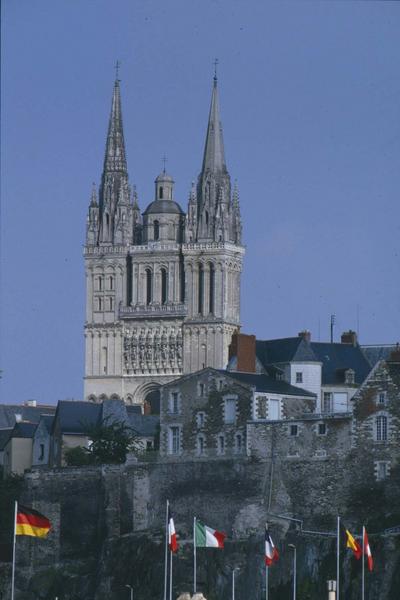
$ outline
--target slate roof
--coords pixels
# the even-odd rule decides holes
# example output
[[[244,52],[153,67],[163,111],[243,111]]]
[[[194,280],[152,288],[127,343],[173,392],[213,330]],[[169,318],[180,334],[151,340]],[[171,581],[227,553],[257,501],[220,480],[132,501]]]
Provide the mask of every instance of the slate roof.
[[[308,342],[300,336],[296,337],[262,341],[256,340],[256,354],[266,369],[272,364],[280,364],[292,362],[322,362],[322,385],[344,383],[344,370],[353,369],[355,373],[355,383],[361,384],[371,370],[371,365],[359,345],[354,346],[350,344],[319,342]]]
[[[2,451],[7,443],[9,439],[13,429],[12,428],[9,428],[5,429],[0,429],[0,451]]]
[[[37,423],[23,422],[19,422],[15,424],[10,437],[15,438],[33,438],[35,431],[37,427]]]
[[[79,434],[83,434],[87,431],[87,426],[92,426],[97,424],[101,418],[102,410],[102,405],[96,403],[81,401],[59,401],[57,409],[56,418],[58,420],[60,427],[62,433]]]
[[[355,383],[361,385],[371,370],[371,366],[359,346],[354,346],[350,344],[311,342],[311,346],[318,360],[322,361],[322,384],[336,384],[344,382],[344,370],[349,369],[353,369],[355,373]]]
[[[56,406],[50,405],[37,405],[37,407],[14,404],[0,404],[0,428],[12,428],[16,421],[15,415],[20,414],[23,421],[28,421],[34,423],[38,423],[41,415],[44,414],[55,414],[56,410]]]
[[[156,435],[157,431],[160,421],[160,417],[157,415],[139,415],[134,413],[129,415],[129,419],[130,425],[137,435],[143,437],[153,437]]]
[[[50,434],[54,420],[54,415],[41,415],[40,421],[38,422],[43,422],[48,433]]]
[[[314,398],[317,396],[311,392],[295,386],[293,386],[286,382],[281,380],[277,380],[267,375],[263,374],[237,372],[233,372],[222,370],[218,371],[256,389],[256,391],[274,393],[286,396],[297,396]]]
[[[143,214],[145,215],[150,214],[185,214],[184,212],[178,203],[172,200],[162,199],[157,199],[149,204]]]
[[[367,346],[360,346],[363,352],[372,367],[376,365],[380,360],[385,360],[389,359],[391,353],[396,350],[396,345],[369,345]]]

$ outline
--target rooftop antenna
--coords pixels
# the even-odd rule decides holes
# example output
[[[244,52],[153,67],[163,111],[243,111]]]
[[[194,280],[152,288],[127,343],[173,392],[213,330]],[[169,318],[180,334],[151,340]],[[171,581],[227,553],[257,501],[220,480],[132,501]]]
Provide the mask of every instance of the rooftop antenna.
[[[331,314],[330,325],[330,340],[332,344],[333,342],[333,334],[334,326],[336,319],[336,318],[335,314]]]

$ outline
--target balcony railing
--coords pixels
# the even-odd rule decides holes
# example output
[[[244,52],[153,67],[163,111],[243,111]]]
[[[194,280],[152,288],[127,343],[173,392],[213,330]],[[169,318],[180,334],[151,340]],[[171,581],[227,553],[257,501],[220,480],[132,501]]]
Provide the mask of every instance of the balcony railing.
[[[184,304],[166,304],[154,303],[149,305],[139,304],[131,306],[120,306],[119,311],[119,317],[122,319],[148,318],[171,317],[184,317],[187,313],[187,306]]]

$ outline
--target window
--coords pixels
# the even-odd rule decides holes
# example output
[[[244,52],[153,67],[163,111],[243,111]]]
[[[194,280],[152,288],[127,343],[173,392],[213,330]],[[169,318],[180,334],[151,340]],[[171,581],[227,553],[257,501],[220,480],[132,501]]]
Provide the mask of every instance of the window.
[[[170,399],[169,412],[173,414],[178,414],[179,412],[179,396],[178,392],[172,392],[170,396]]]
[[[98,297],[97,300],[97,310],[101,311],[103,308],[103,301],[102,297]]]
[[[380,481],[385,479],[389,476],[390,472],[390,462],[388,461],[376,461],[375,464],[375,475],[377,480]]]
[[[203,314],[203,306],[204,284],[204,272],[202,264],[199,264],[198,277],[198,312],[199,314]]]
[[[103,287],[103,278],[100,276],[96,278],[96,290],[98,291],[102,291]]]
[[[214,300],[215,278],[215,273],[214,266],[211,262],[209,265],[209,313],[212,314],[214,313]]]
[[[325,423],[320,423],[319,422],[317,432],[318,430],[318,435],[326,435],[327,430],[326,425]]]
[[[291,437],[294,437],[298,435],[298,425],[290,425],[289,432]]]
[[[109,309],[111,312],[114,308],[114,301],[113,297],[109,297]]]
[[[40,453],[38,459],[38,460],[42,461],[44,458],[44,445],[42,442],[40,445]]]
[[[384,392],[379,392],[378,397],[378,404],[383,405],[385,404],[386,400],[386,393]]]
[[[168,286],[167,273],[166,269],[162,268],[161,271],[161,302],[162,304],[166,304],[168,295]]]
[[[199,383],[199,387],[198,388],[199,392],[199,396],[202,397],[204,396],[205,391],[205,387],[204,383]]]
[[[221,391],[222,391],[224,382],[221,378],[219,381],[218,379],[218,390]]]
[[[108,351],[107,347],[104,346],[102,349],[102,353],[103,369],[103,373],[106,374],[107,374],[108,360]]]
[[[152,441],[148,441],[150,440],[146,441],[146,451],[149,451],[153,449],[153,445]]]
[[[387,417],[382,415],[381,415],[376,418],[376,441],[387,441]]]
[[[203,435],[198,435],[197,438],[197,454],[199,455],[203,455],[205,452],[205,440]]]
[[[224,415],[224,419],[225,423],[235,423],[236,419],[236,399],[232,398],[225,398],[224,405],[225,410]]]
[[[347,369],[345,372],[345,383],[348,385],[353,385],[355,382],[355,373],[353,369]]]
[[[332,393],[330,392],[324,392],[323,395],[323,406],[322,408],[324,413],[331,413],[332,411]]]
[[[303,383],[303,373],[301,372],[296,372],[296,383]]]
[[[225,454],[225,439],[224,435],[219,435],[218,438],[218,443],[217,448],[218,454],[222,455]]]
[[[112,290],[114,289],[114,278],[113,276],[109,276],[109,289]]]
[[[280,401],[277,399],[269,399],[268,402],[268,419],[271,420],[278,420],[281,418],[280,415]]]
[[[159,199],[163,199],[163,188],[164,187],[160,186],[159,191]]]
[[[180,452],[180,428],[177,426],[172,426],[174,427],[170,427],[169,434],[169,453],[172,454],[179,454]]]
[[[146,277],[146,303],[147,305],[151,304],[152,300],[152,273],[150,269],[146,269],[145,271]]]
[[[243,439],[242,434],[237,434],[235,437],[235,452],[239,454],[243,452]]]
[[[204,426],[205,422],[205,414],[204,412],[200,412],[196,414],[197,427],[199,427],[200,428]]]
[[[160,231],[159,222],[158,220],[155,220],[153,224],[153,236],[155,241],[158,241],[159,239],[159,235]]]

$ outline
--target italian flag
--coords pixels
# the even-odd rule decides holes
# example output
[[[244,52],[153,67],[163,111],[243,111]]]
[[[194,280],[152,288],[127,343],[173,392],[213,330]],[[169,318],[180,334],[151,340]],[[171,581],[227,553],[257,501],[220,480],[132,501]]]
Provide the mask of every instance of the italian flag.
[[[224,541],[226,537],[226,534],[211,528],[196,520],[195,529],[195,543],[196,547],[207,547],[224,548]]]

